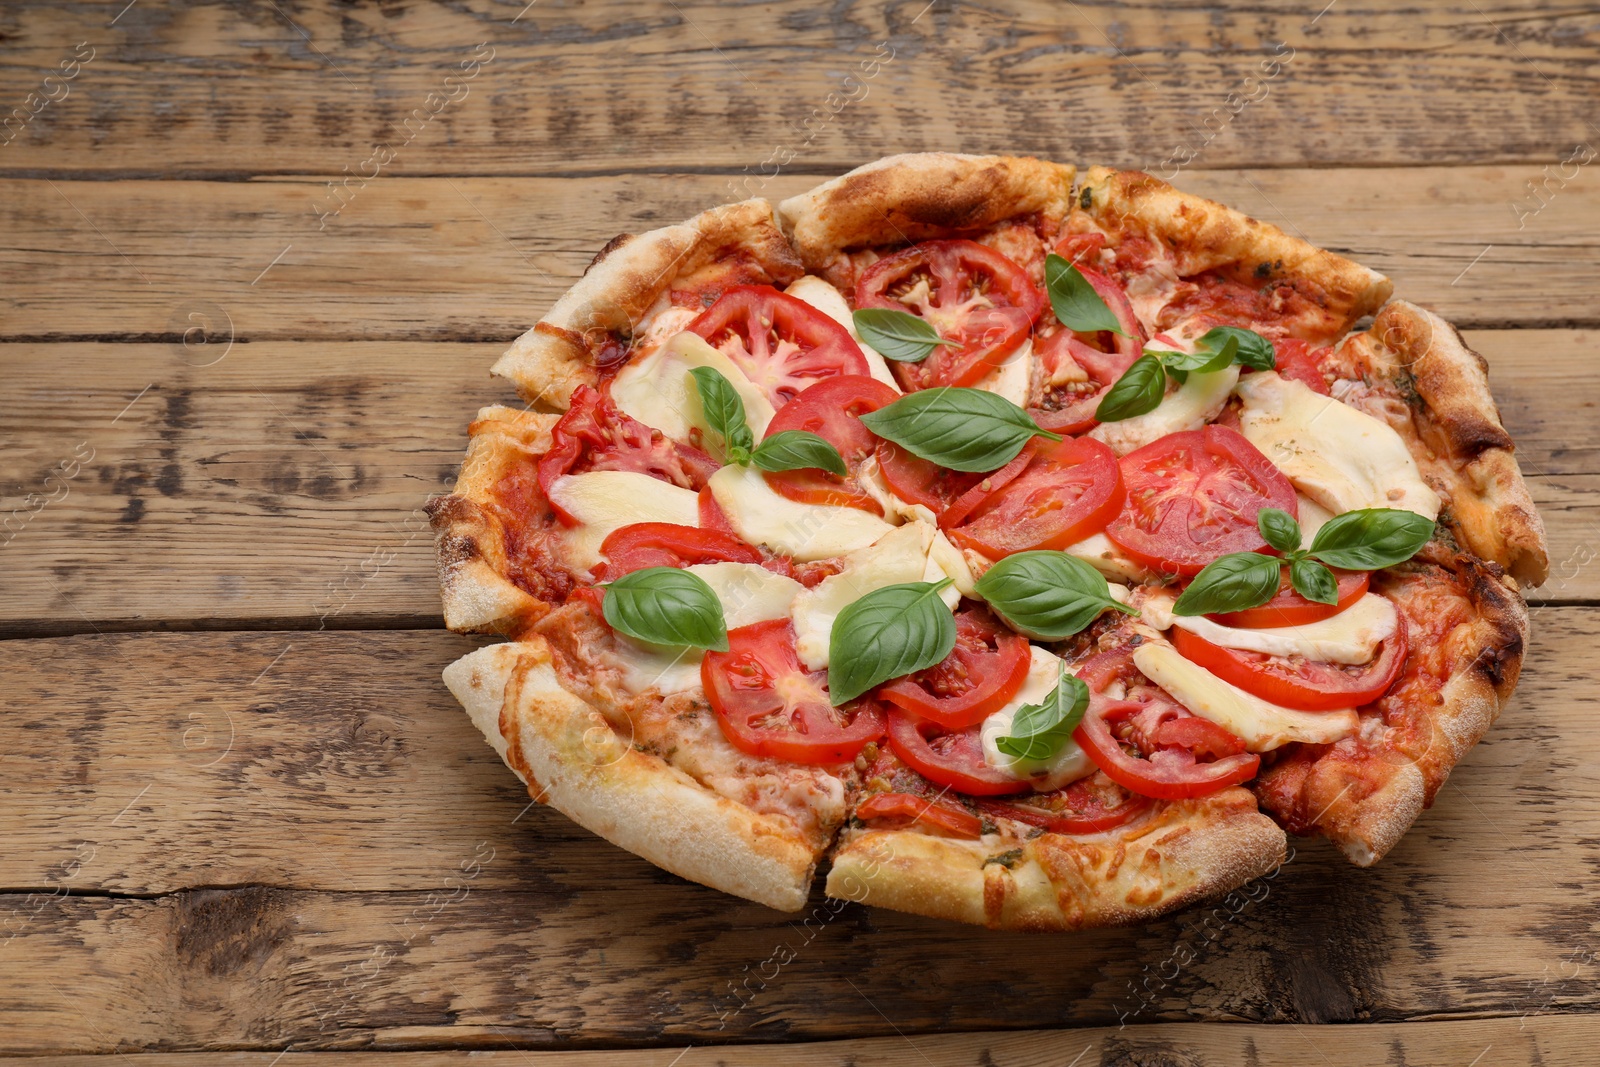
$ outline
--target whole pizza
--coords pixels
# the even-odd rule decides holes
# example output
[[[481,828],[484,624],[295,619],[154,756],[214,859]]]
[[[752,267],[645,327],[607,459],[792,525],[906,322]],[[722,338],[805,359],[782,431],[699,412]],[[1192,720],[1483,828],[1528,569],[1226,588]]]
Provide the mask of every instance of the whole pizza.
[[[935,153],[884,158],[774,206],[759,199],[716,207],[683,224],[609,241],[574,287],[493,366],[528,403],[479,410],[455,491],[431,503],[447,625],[508,636],[451,664],[443,679],[531,795],[599,835],[675,874],[780,910],[801,909],[821,864],[828,896],[1002,929],[1070,929],[1141,921],[1244,883],[1283,862],[1287,833],[1325,836],[1362,867],[1391,850],[1513,693],[1529,629],[1519,583],[1539,584],[1548,569],[1543,533],[1477,357],[1445,320],[1391,295],[1382,275],[1144,174],[1016,158]]]

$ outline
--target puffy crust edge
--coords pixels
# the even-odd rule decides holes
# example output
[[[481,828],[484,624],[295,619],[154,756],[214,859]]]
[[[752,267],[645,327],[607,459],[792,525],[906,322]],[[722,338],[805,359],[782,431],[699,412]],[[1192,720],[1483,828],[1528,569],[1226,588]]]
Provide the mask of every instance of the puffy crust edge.
[[[487,646],[466,655],[444,669],[443,680],[494,749],[528,787],[531,798],[555,808],[591,832],[665,870],[695,882],[784,911],[799,911],[806,901],[817,857],[796,830],[709,790],[658,757],[635,749],[593,706],[559,686],[545,641],[536,638]]]
[[[1257,279],[1296,278],[1319,289],[1324,309],[1343,324],[1334,333],[1340,336],[1361,318],[1376,311],[1392,293],[1393,285],[1387,277],[1217,202],[1180,191],[1150,174],[1095,166],[1084,173],[1082,206],[1102,229],[1117,234],[1130,219],[1173,250],[1177,272],[1183,276],[1232,267]]]
[[[870,245],[898,245],[985,227],[1007,219],[1036,214],[1058,223],[1070,212],[1076,168],[1031,157],[988,156],[934,152],[889,156],[858,168],[778,204],[778,216],[806,268],[821,274],[844,251]]]
[[[734,252],[747,252],[778,285],[787,285],[803,272],[767,201],[756,199],[711,208],[685,222],[636,235],[622,234],[612,239],[595,257],[582,276],[534,326],[521,335],[490,369],[492,373],[510,380],[527,402],[564,410],[575,387],[598,381],[594,352],[630,336],[634,328],[673,282]]]
[[[1058,931],[1131,924],[1157,917],[1199,900],[1228,892],[1283,863],[1287,840],[1281,828],[1259,811],[1249,791],[1235,787],[1202,799],[1171,803],[1147,821],[1121,832],[1079,836],[1046,833],[1020,843],[957,840],[909,830],[850,829],[839,841],[826,884],[827,895],[920,915],[1007,930]],[[1021,850],[1008,864],[998,858],[1011,850]]]

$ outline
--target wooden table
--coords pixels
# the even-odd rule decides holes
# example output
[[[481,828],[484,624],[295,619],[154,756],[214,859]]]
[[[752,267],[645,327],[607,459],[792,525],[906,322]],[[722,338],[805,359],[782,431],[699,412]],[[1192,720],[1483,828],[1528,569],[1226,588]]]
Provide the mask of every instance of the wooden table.
[[[374,5],[18,2],[0,9],[0,107],[13,108],[0,151],[0,636],[0,1051],[74,1062],[132,1061],[344,1064],[360,1049],[411,1050],[408,1062],[465,1064],[468,1049],[514,1064],[1254,1064],[1595,1064],[1600,1010],[1600,719],[1595,710],[1600,554],[1600,336],[1600,176],[1594,174],[1596,14],[1523,0],[1436,0],[1418,5],[1123,5],[1107,2],[653,4],[394,0]],[[744,190],[777,198],[885,153],[933,149],[1012,152],[1149,169],[1391,274],[1400,293],[1451,316],[1483,355],[1551,535],[1552,579],[1533,594],[1535,636],[1517,699],[1401,845],[1375,870],[1356,870],[1316,841],[1234,908],[1192,910],[1151,926],[1059,937],[994,934],[851,905],[795,919],[680,881],[529,803],[438,680],[443,665],[480,642],[442,630],[423,500],[451,484],[473,410],[512,395],[486,368],[614,233],[670,223]]]

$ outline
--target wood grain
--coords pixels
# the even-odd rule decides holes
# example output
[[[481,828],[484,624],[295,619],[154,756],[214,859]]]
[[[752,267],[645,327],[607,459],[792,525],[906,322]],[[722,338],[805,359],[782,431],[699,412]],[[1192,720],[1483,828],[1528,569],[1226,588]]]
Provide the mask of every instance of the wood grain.
[[[325,183],[305,178],[247,182],[4,180],[0,187],[0,337],[199,340],[205,330],[215,339],[510,339],[542,315],[612,235],[675,223],[713,204],[757,194],[780,199],[833,175],[825,170],[740,186],[728,177],[688,174],[545,178],[379,178],[353,194],[342,214],[323,222],[313,210]],[[1600,182],[1586,171],[1529,195],[1527,181],[1545,182],[1537,165],[1344,170],[1185,171],[1174,180],[1185,189],[1222,201],[1391,275],[1399,293],[1467,326],[1592,324],[1599,319],[1590,297],[1600,284],[1600,251],[1587,236],[1600,227]],[[1023,150],[999,141],[997,150]]]
[[[32,3],[10,4],[5,23],[11,60],[0,74],[0,99],[22,105],[48,75],[84,41],[97,49],[61,98],[33,116],[0,157],[5,169],[160,174],[356,173],[378,143],[393,146],[395,173],[583,173],[596,171],[759,167],[777,149],[805,164],[859,163],[897,151],[943,149],[1079,155],[1120,165],[1152,166],[1186,144],[1204,166],[1555,161],[1595,131],[1582,117],[1592,97],[1596,27],[1589,13],[1520,0],[1491,4],[1438,0],[1405,8],[1304,5],[1275,10],[1197,4],[1131,8],[1105,0],[1062,6],[1039,0],[985,4],[848,3],[825,9],[797,0],[746,8],[702,2],[644,8],[617,0],[573,7],[480,0],[444,8],[419,3],[332,9],[303,4],[178,8],[142,3],[117,18],[121,3]],[[444,82],[483,47],[493,54],[469,80]],[[862,83],[843,81],[877,55],[894,57]],[[1272,79],[1250,81],[1272,57],[1284,57]]]
[[[1592,968],[1599,911],[1585,890],[1600,859],[1600,776],[1586,756],[1600,741],[1587,690],[1600,611],[1544,607],[1515,704],[1454,775],[1434,807],[1379,867],[1358,871],[1322,843],[1306,843],[1275,877],[1219,912],[1200,908],[1150,926],[1048,939],[962,927],[813,898],[808,915],[782,915],[682,881],[596,839],[526,799],[438,681],[438,667],[471,643],[443,632],[93,636],[0,644],[7,705],[0,714],[0,824],[8,827],[0,883],[0,1008],[17,1050],[103,1051],[117,1044],[188,1048],[674,1042],[734,1037],[779,1040],[992,1028],[1196,1020],[1321,1023],[1600,1009]],[[75,1018],[91,1002],[98,1036]],[[840,987],[846,973],[872,1002]]]

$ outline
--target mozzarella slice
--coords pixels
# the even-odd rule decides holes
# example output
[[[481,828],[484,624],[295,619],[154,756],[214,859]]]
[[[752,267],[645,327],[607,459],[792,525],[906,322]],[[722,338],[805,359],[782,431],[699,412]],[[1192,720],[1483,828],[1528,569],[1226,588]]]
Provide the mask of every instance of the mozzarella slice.
[[[1026,407],[1028,401],[1033,361],[1031,340],[1024,342],[1005,362],[974,383],[972,387],[992,392],[1003,397],[1019,407]]]
[[[1302,494],[1298,494],[1298,521],[1302,534],[1302,548],[1309,548],[1318,530],[1335,516],[1324,507]]]
[[[552,484],[549,495],[552,502],[582,525],[563,531],[563,545],[568,561],[576,570],[586,570],[601,561],[600,545],[609,534],[622,526],[640,522],[663,522],[694,527],[699,526],[697,493],[638,472],[616,471],[595,471],[560,477]]]
[[[621,687],[629,693],[637,695],[651,689],[667,694],[689,690],[701,685],[701,666],[704,655],[700,649],[660,646],[634,640],[619,633],[615,635]]]
[[[1381,642],[1393,636],[1397,628],[1397,612],[1392,602],[1380,595],[1368,593],[1340,613],[1312,623],[1268,628],[1238,628],[1219,624],[1203,616],[1172,616],[1171,623],[1219,646],[1283,657],[1300,656],[1310,660],[1342,664],[1360,664],[1369,662]]]
[[[874,544],[849,553],[840,571],[794,597],[792,611],[799,657],[808,670],[821,670],[828,666],[832,627],[839,614],[850,604],[869,593],[887,586],[928,580],[928,550],[934,529],[920,522],[891,529]]]
[[[1422,481],[1416,461],[1398,433],[1380,420],[1273,372],[1257,372],[1240,381],[1236,391],[1242,399],[1241,431],[1302,493],[1334,514],[1365,508],[1393,508],[1413,511],[1432,520],[1438,516],[1441,498]]]
[[[929,575],[923,580],[936,581],[943,577],[950,577],[954,584],[946,590],[946,594],[957,593],[961,596],[976,598],[977,594],[975,586],[976,580],[964,554],[953,545],[942,531],[935,533],[928,551]],[[947,597],[947,601],[953,608],[956,604]]]
[[[997,746],[998,738],[1010,735],[1015,715],[1024,705],[1044,703],[1056,688],[1064,661],[1038,646],[1030,646],[1031,660],[1028,674],[1021,688],[1012,700],[984,720],[980,728],[980,736],[985,762],[1001,772],[1032,783],[1036,791],[1052,791],[1094,772],[1096,766],[1071,737],[1055,756],[1046,760],[1026,760],[1002,753]]]
[[[1218,371],[1190,374],[1184,384],[1163,399],[1157,407],[1144,415],[1096,426],[1089,435],[1107,444],[1117,455],[1122,456],[1174,432],[1200,429],[1219,414],[1239,379],[1240,367],[1231,366]]]
[[[699,315],[703,309],[673,306],[670,301],[670,291],[664,292],[656,303],[637,324],[633,332],[632,349],[636,360],[652,352],[672,337],[686,329]]]
[[[871,545],[894,527],[877,516],[859,509],[839,506],[806,504],[783,497],[771,489],[757,468],[734,465],[720,468],[708,482],[713,497],[739,536],[752,545],[763,545],[801,561],[812,561],[840,555]]]
[[[1355,709],[1309,712],[1284,708],[1261,699],[1221,679],[1178,654],[1170,645],[1151,641],[1139,646],[1133,653],[1135,666],[1192,713],[1214,722],[1241,738],[1251,752],[1266,752],[1290,742],[1328,744],[1357,732],[1358,718]]]
[[[1129,558],[1103,533],[1098,533],[1063,549],[1065,553],[1088,563],[1107,578],[1127,582],[1141,581],[1149,572],[1145,567]]]
[[[920,521],[936,525],[936,515],[925,505],[908,503],[902,500],[889,488],[875,454],[864,459],[856,469],[856,478],[866,494],[882,507],[890,522]]]
[[[748,424],[757,442],[761,439],[775,411],[768,399],[728,357],[691,332],[680,332],[645,358],[631,361],[619,371],[611,386],[611,396],[621,411],[677,441],[689,442],[691,429],[709,429],[690,370],[697,367],[709,367],[723,373],[743,401]]]
[[[784,292],[801,300],[844,326],[858,345],[866,358],[871,376],[900,392],[899,386],[892,374],[883,356],[862,341],[856,330],[850,308],[842,294],[828,282],[816,276],[805,275],[789,286]]]

